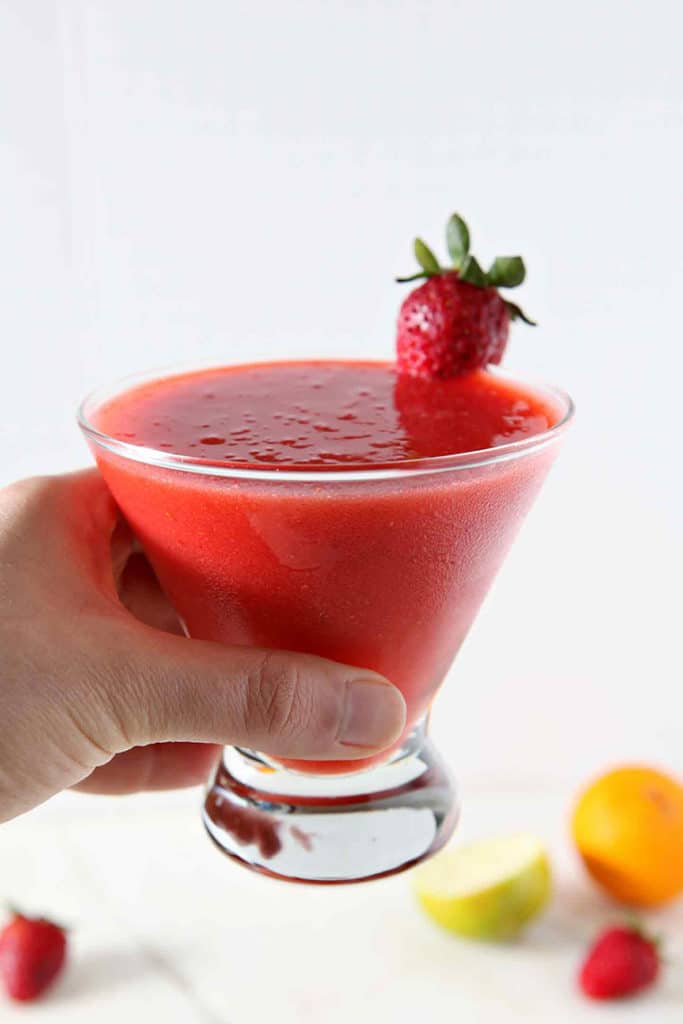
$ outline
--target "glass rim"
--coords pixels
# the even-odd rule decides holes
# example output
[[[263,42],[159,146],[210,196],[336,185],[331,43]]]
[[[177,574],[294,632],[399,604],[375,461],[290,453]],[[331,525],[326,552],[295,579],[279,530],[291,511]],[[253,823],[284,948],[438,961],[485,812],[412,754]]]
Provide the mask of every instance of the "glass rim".
[[[257,363],[240,363],[194,362],[139,372],[118,379],[111,384],[91,390],[80,403],[77,414],[78,424],[88,440],[98,447],[118,456],[146,465],[205,476],[268,481],[326,482],[388,479],[423,474],[471,469],[516,459],[555,443],[564,432],[574,416],[575,406],[570,396],[558,387],[534,381],[522,381],[515,375],[491,366],[486,371],[502,379],[521,383],[550,395],[561,403],[564,411],[557,422],[539,433],[491,448],[406,460],[391,460],[381,463],[364,463],[332,464],[329,468],[317,466],[245,463],[238,461],[212,460],[173,453],[115,438],[94,426],[90,419],[91,412],[105,401],[143,383],[214,368],[265,365],[276,363],[300,363],[345,361],[341,358],[274,360]],[[361,360],[381,366],[391,366],[390,360]]]

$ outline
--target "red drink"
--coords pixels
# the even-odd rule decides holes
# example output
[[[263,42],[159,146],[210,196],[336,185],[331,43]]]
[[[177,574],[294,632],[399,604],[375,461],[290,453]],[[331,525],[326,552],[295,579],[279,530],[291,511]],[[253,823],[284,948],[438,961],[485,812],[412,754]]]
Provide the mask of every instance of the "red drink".
[[[444,382],[398,377],[391,364],[339,362],[265,364],[204,370],[141,384],[101,404],[90,416],[91,425],[116,443],[94,447],[100,469],[192,636],[227,643],[304,651],[379,671],[403,690],[410,728],[426,713],[554,456],[554,448],[530,440],[557,424],[565,410],[558,398],[481,370]],[[355,770],[373,763],[368,761],[288,762],[296,768],[319,773]],[[506,460],[501,446],[515,444]]]

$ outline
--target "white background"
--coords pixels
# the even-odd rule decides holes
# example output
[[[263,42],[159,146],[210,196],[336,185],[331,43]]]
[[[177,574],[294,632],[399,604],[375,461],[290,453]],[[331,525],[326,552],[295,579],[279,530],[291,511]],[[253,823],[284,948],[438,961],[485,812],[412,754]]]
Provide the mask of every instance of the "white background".
[[[683,771],[680,646],[682,349],[683,209],[681,13],[677,1],[549,3],[545,0],[290,1],[161,0],[0,0],[0,335],[4,349],[0,382],[0,483],[28,473],[65,470],[88,460],[72,414],[83,391],[127,372],[196,358],[230,360],[306,354],[391,354],[395,313],[403,292],[391,278],[412,268],[410,240],[418,232],[438,247],[447,215],[455,208],[469,219],[478,255],[522,251],[530,274],[519,300],[541,323],[536,331],[515,325],[506,366],[562,384],[578,401],[576,426],[437,703],[433,729],[468,793],[548,786],[570,795],[584,778],[614,762],[636,759]]]

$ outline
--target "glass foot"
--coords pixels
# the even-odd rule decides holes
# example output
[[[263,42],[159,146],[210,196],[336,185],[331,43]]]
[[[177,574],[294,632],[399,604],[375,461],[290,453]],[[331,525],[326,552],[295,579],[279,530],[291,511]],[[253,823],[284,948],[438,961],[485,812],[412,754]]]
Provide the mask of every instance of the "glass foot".
[[[309,775],[276,767],[254,752],[226,747],[205,801],[202,818],[209,834],[222,851],[249,868],[284,880],[329,884],[369,880],[402,871],[436,852],[451,836],[459,817],[459,805],[451,776],[421,728],[411,738],[420,740],[419,750],[411,742],[388,764],[347,775]]]

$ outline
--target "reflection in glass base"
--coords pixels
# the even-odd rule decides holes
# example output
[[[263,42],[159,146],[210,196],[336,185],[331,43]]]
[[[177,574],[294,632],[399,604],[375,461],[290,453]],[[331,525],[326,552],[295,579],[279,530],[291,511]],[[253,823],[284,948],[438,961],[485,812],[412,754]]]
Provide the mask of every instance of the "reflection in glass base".
[[[420,726],[390,763],[348,775],[310,775],[277,768],[254,752],[226,747],[204,804],[203,819],[210,836],[222,851],[251,869],[286,880],[328,884],[369,880],[404,870],[436,852],[450,838],[460,813],[455,789],[447,769]]]

